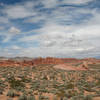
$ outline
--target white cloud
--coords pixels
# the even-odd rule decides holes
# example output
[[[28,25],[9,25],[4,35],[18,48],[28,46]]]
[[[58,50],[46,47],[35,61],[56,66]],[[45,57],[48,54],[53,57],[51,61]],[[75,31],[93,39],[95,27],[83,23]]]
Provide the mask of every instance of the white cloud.
[[[4,30],[5,28],[6,27],[0,26],[0,30]]]
[[[11,26],[7,32],[3,32],[1,35],[5,37],[2,41],[2,43],[6,43],[11,41],[10,40],[16,35],[20,35],[18,33],[22,32],[21,31],[21,30],[17,28],[12,26],[12,28]],[[1,33],[1,32],[0,31],[0,33]]]
[[[14,33],[14,34],[22,32],[20,30],[20,29],[13,27],[12,26],[9,30],[9,33]]]
[[[25,5],[27,4],[18,4],[20,5],[17,4],[12,6],[7,6],[3,11],[3,13],[7,14],[8,17],[14,19],[24,18],[36,15],[36,13],[32,8],[31,6],[30,8]]]
[[[91,1],[94,1],[92,0],[62,0],[63,3],[68,4],[83,4],[87,3]]]
[[[10,40],[12,36],[10,35],[9,37],[8,35],[6,36],[5,37],[2,42],[2,43],[6,43]]]
[[[20,50],[22,48],[20,47],[15,45],[10,48],[13,50]]]
[[[62,4],[79,4],[77,5],[81,4],[85,4],[94,0],[60,0],[62,1],[56,0],[41,0],[39,1],[38,2],[38,3],[42,3],[45,8],[54,8]]]
[[[39,16],[35,16],[24,20],[23,22],[26,23],[38,23],[38,22],[43,20],[43,22],[46,18],[46,16],[41,16],[43,15]]]
[[[4,11],[8,18],[13,19],[17,19],[21,18],[24,19],[25,24],[30,23],[38,23],[42,20],[44,22],[39,29],[34,29],[31,31],[23,33],[22,31],[22,34],[23,34],[16,42],[25,44],[29,44],[28,50],[26,45],[26,48],[21,48],[17,46],[10,47],[8,52],[10,53],[11,52],[13,51],[13,55],[12,52],[11,55],[24,56],[38,57],[39,56],[53,56],[70,57],[68,56],[74,57],[78,57],[93,56],[99,54],[100,48],[100,47],[98,44],[100,41],[100,23],[99,18],[100,20],[100,15],[98,11],[97,13],[97,9],[93,10],[92,9],[69,7],[58,7],[59,5],[66,4],[85,4],[93,0],[62,0],[61,4],[56,0],[42,0],[41,2],[37,1],[36,5],[31,2],[26,2],[22,4],[17,4],[13,6],[7,6]],[[6,37],[3,41],[3,42],[7,42],[17,34],[9,34],[12,33],[20,33],[21,31],[21,30],[15,27],[11,27],[9,30],[8,35],[6,35]],[[43,5],[44,12],[40,12],[38,11],[42,9],[35,9],[34,6],[39,4],[42,3]],[[38,42],[39,44],[38,46],[34,46],[32,43],[34,42]],[[56,8],[50,11],[48,11],[52,8]],[[31,34],[33,33],[33,35],[29,35],[28,37],[28,33]],[[87,18],[86,17],[90,15],[92,16]],[[50,9],[46,9],[49,8],[51,8]],[[77,22],[79,23],[74,23]],[[35,32],[35,36],[34,34]]]
[[[6,25],[9,21],[8,18],[4,17],[1,17],[0,15],[0,23],[5,23]]]
[[[52,18],[52,20],[46,19],[46,23],[39,29],[32,31],[37,33],[36,35],[26,36],[22,38],[19,39],[20,42],[26,42],[26,43],[34,41],[38,41],[40,43],[40,47],[34,48],[35,47],[31,47],[27,50],[29,51],[25,50],[23,51],[28,52],[33,55],[29,55],[31,56],[51,56],[49,55],[54,56],[66,56],[66,57],[71,55],[73,57],[80,57],[93,56],[97,56],[95,55],[99,54],[100,46],[99,47],[98,42],[100,42],[99,37],[100,39],[100,32],[99,25],[100,27],[99,18],[100,14],[96,11],[91,11],[89,12],[89,8],[86,13],[88,12],[90,13],[94,16],[87,20],[86,20],[82,23],[75,25],[76,24],[68,25],[63,25],[58,23],[58,20],[56,20]],[[58,15],[58,14],[54,16],[60,17]],[[84,12],[82,13],[85,13],[84,10],[80,9]],[[78,12],[80,12],[79,9]],[[34,53],[31,52],[34,51]],[[24,53],[23,54],[24,56]]]
[[[0,2],[0,6],[4,6],[4,3]]]
[[[40,2],[43,4],[45,8],[52,8],[57,6],[58,4],[58,0],[41,0]]]

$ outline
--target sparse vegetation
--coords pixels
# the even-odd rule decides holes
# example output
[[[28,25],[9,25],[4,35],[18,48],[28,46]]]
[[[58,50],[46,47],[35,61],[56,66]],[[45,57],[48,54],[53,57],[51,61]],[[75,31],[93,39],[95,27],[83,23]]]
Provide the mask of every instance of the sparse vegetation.
[[[99,65],[98,67],[97,65],[94,69],[95,65],[89,65],[93,67],[91,68],[96,70],[80,71],[68,71],[64,70],[54,69],[53,66],[47,65],[39,65],[39,66],[31,68],[29,67],[4,67],[6,68],[0,67],[0,78],[1,76],[0,83],[0,95],[4,95],[5,91],[8,90],[8,91],[6,94],[7,100],[12,100],[15,98],[17,98],[17,100],[37,100],[37,98],[40,100],[62,100],[94,100],[94,97],[100,97],[100,71],[97,69],[100,69]]]
[[[18,96],[17,95],[14,90],[9,90],[7,94],[7,96],[12,97]]]

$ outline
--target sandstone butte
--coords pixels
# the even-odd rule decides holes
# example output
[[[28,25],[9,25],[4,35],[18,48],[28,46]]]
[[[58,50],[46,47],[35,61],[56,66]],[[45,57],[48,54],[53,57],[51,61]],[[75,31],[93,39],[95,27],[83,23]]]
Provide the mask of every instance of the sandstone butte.
[[[0,60],[0,66],[5,67],[10,67],[8,66],[16,67],[20,67],[31,66],[29,67],[43,64],[54,64],[55,66],[55,68],[65,69],[74,70],[87,70],[88,68],[88,64],[93,64],[100,63],[100,60],[93,58],[78,59],[72,58],[58,58],[48,57],[46,58],[37,58],[29,60],[16,60],[12,59]],[[75,64],[77,64],[80,63],[78,66],[79,67],[75,69]]]

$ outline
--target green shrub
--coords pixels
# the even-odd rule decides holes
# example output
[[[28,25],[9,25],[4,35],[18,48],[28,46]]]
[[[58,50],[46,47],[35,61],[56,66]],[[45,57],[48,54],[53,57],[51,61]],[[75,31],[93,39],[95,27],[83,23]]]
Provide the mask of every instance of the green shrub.
[[[72,89],[71,89],[66,92],[66,96],[69,98],[77,95],[77,91]]]
[[[8,98],[7,100],[14,100],[12,98]]]
[[[57,96],[55,96],[54,95],[53,100],[58,100]]]
[[[13,91],[15,90],[9,90],[7,94],[7,96],[11,97],[15,97],[17,94]]]
[[[29,96],[28,95],[27,100],[35,100],[35,97],[33,96]]]
[[[19,86],[19,87],[14,88],[18,91],[23,92],[25,91],[24,87]]]
[[[20,96],[18,100],[27,100],[27,96],[23,94],[23,95]]]
[[[40,95],[39,98],[39,100],[49,100],[49,98],[45,96]]]
[[[66,97],[64,97],[63,100],[68,100],[68,98]]]
[[[84,97],[84,100],[93,100],[93,97],[90,95],[86,95],[88,96]]]
[[[0,94],[3,94],[3,90],[1,88],[0,90]]]
[[[25,86],[22,82],[21,80],[17,80],[13,77],[12,77],[9,82],[11,88],[16,89],[18,87],[25,87]]]
[[[74,88],[74,84],[70,83],[68,83],[66,87],[68,89],[73,89]]]

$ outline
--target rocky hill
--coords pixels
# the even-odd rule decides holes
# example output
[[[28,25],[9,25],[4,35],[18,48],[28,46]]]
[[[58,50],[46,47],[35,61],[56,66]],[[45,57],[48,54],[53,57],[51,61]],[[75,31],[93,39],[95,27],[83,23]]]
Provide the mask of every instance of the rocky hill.
[[[93,63],[96,64],[94,63],[99,63],[100,61],[100,60],[99,60],[92,58],[81,59],[69,58],[55,58],[51,57],[43,58],[39,57],[41,58],[33,58],[35,59],[31,58],[24,58],[26,59],[21,58],[3,59],[5,58],[1,59],[0,60],[0,66],[31,66],[45,64],[56,64],[54,65],[60,64],[64,64],[64,63],[72,65],[75,64],[81,63],[85,61],[85,62],[89,64]]]

